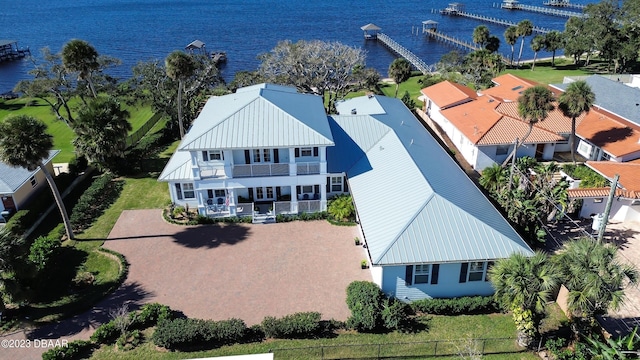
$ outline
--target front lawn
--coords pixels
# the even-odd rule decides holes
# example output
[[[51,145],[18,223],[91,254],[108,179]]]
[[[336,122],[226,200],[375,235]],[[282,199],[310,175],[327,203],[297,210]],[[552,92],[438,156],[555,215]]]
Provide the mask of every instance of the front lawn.
[[[572,63],[571,60],[565,59],[560,59],[556,58],[555,67],[551,67],[551,61],[543,61],[537,62],[533,71],[531,69],[531,64],[525,64],[519,69],[507,69],[502,73],[510,73],[526,79],[532,80],[545,85],[563,82],[564,77],[569,76],[576,76],[591,75],[592,73]]]

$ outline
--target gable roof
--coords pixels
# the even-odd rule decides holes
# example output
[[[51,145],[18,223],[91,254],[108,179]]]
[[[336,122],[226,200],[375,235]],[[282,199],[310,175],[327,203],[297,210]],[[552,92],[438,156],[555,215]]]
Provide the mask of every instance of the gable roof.
[[[0,194],[11,194],[15,192],[25,183],[31,179],[39,170],[30,171],[22,167],[13,167],[3,162],[0,162]],[[59,150],[50,150],[47,159],[44,160],[43,164],[47,164],[52,161],[55,156],[61,151]]]
[[[634,194],[636,198],[640,196],[640,163],[621,163],[610,161],[587,161],[586,165],[602,175],[608,178],[612,179],[616,174],[620,174],[619,185],[623,187],[628,192]]]
[[[529,247],[445,151],[398,99],[375,96],[370,98],[344,101],[336,105],[338,112],[349,114],[357,102],[357,115],[338,115],[330,117],[330,125],[337,140],[336,146],[328,149],[328,162],[331,171],[346,171],[349,180],[350,190],[357,207],[360,221],[374,265],[395,265],[399,264],[455,262],[504,258],[515,252],[532,254]],[[379,107],[384,108],[384,113],[379,113]]]
[[[468,101],[477,98],[477,93],[468,87],[446,80],[428,87],[421,89],[421,93],[433,101],[439,108],[444,109],[453,105]]]
[[[629,126],[627,122],[620,118],[599,109],[592,109],[584,118],[581,123],[577,126],[576,131],[577,135],[614,156],[619,157],[636,152],[640,152],[640,132],[637,128]]]
[[[209,99],[191,128],[182,140],[179,150],[234,149],[288,147],[300,146],[332,146],[334,143],[324,110],[322,100],[319,96],[298,93],[295,88],[268,84],[260,84],[239,89],[236,93]]]
[[[193,172],[191,164],[191,156],[189,152],[183,151],[175,151],[165,166],[163,170],[158,179],[160,181],[166,181],[193,180]]]
[[[548,112],[547,116],[543,121],[539,121],[535,126],[557,134],[571,134],[571,119],[564,116],[558,106],[558,102],[553,102],[554,109]],[[496,107],[496,111],[502,114],[515,118],[520,119],[520,116],[518,112],[518,102],[504,102]],[[576,127],[580,124],[586,115],[582,113],[576,120]]]
[[[600,75],[592,75],[585,78],[584,80],[591,88],[595,96],[594,104],[598,107],[606,110],[611,113],[619,116],[637,126],[640,126],[640,89],[627,86],[624,83],[612,80]],[[553,84],[552,86],[565,91],[569,83]]]
[[[521,78],[512,74],[503,74],[491,80],[495,85],[495,86],[481,91],[483,94],[497,97],[505,101],[511,101],[515,102],[524,90],[540,84],[535,82]]]

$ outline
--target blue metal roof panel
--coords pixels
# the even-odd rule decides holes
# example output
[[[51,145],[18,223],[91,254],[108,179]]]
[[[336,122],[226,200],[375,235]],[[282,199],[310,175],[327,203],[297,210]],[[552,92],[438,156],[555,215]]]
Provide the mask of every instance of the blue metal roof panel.
[[[193,180],[193,174],[191,164],[191,156],[189,152],[185,151],[176,151],[165,166],[161,174],[158,179],[160,181],[166,181]]]
[[[0,193],[7,194],[11,194],[18,190],[23,184],[31,179],[39,170],[30,171],[22,167],[13,167],[3,162],[0,162]],[[43,162],[45,165],[52,161],[55,156],[61,151],[59,150],[50,150],[47,158]]]

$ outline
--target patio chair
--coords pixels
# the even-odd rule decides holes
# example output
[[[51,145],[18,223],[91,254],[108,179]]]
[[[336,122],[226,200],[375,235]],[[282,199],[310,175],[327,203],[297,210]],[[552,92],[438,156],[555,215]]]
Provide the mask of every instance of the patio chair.
[[[206,202],[207,202],[207,206],[208,210],[213,211],[211,212],[216,212],[217,210],[215,205],[214,204],[213,199],[209,198]]]
[[[303,200],[309,200],[309,194],[306,194],[306,192],[303,196]]]

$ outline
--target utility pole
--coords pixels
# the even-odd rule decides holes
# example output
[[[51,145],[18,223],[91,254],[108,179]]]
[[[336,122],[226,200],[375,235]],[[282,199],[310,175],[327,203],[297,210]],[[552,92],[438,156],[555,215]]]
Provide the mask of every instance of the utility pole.
[[[616,173],[612,182],[610,191],[601,223],[599,228],[597,240],[601,243],[602,242],[607,223],[613,200],[617,187],[620,175]]]
[[[519,138],[516,138],[514,144],[514,149],[511,155],[512,157],[509,180],[508,188],[509,192],[511,189],[513,178],[515,166],[516,158],[516,153],[518,146]],[[509,160],[507,157],[507,161]]]

